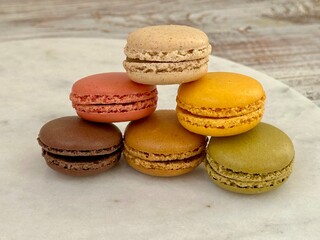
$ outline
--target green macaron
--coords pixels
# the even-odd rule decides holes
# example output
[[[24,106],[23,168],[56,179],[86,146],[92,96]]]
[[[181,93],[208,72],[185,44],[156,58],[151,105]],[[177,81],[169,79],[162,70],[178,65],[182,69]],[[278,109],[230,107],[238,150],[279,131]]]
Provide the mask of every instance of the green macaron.
[[[229,137],[212,137],[207,148],[207,156],[205,162],[206,169],[210,178],[219,186],[227,190],[234,192],[248,194],[253,194],[265,192],[275,189],[284,183],[292,172],[293,162],[295,154],[293,144],[289,137],[281,130],[271,125],[264,123],[259,123],[255,128],[245,133]]]

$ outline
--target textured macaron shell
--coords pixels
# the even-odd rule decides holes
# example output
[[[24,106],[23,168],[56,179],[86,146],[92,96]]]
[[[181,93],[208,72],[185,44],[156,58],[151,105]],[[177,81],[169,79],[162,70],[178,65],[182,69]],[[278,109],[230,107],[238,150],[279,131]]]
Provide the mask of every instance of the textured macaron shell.
[[[158,110],[146,118],[131,122],[128,125],[125,132],[125,140],[126,144],[135,149],[144,152],[159,154],[181,154],[192,151],[205,143],[206,139],[204,136],[192,133],[183,128],[179,123],[174,110]]]
[[[179,84],[196,80],[203,76],[208,70],[208,63],[207,58],[204,58],[205,62],[201,65],[198,64],[197,60],[195,60],[184,62],[176,62],[174,68],[170,67],[166,68],[167,63],[163,63],[159,62],[150,64],[151,63],[139,63],[139,64],[126,61],[124,62],[124,66],[128,73],[128,74],[133,81],[143,84],[156,84],[160,85],[173,84]]]
[[[125,158],[130,166],[139,171],[146,174],[156,176],[176,176],[190,172],[198,166],[203,160],[205,156],[206,141],[206,137],[192,133],[183,128],[178,122],[176,114],[174,110],[157,110],[148,117],[138,120],[129,123],[124,134],[124,149],[123,153]]]
[[[114,122],[135,120],[146,116],[155,111],[157,104],[157,90],[155,85],[147,85],[136,83],[130,80],[127,74],[122,72],[114,72],[112,73],[103,73],[89,76],[79,80],[73,84],[70,99],[79,116],[87,120],[97,122]]]
[[[114,124],[108,123],[103,123],[105,124],[89,122],[75,116],[69,116],[52,120],[46,123],[40,130],[38,136],[38,142],[42,149],[42,155],[46,161],[47,165],[51,168],[61,173],[72,176],[86,176],[98,174],[107,170],[115,165],[120,159],[122,147],[122,135],[119,129]]]
[[[250,77],[236,73],[226,72],[212,72],[208,73],[198,80],[193,82],[182,84],[178,90],[178,100],[184,104],[188,104],[195,107],[204,108],[224,108],[243,107],[253,103],[261,99],[265,94],[262,85],[256,80]]]
[[[212,72],[206,74],[198,80],[193,82],[180,84],[176,100],[177,104],[176,110],[179,121],[184,127],[190,131],[200,134],[212,136],[231,136],[245,132],[256,126],[260,121],[263,115],[266,95],[262,86],[257,80],[250,77],[235,73],[227,72]]]
[[[178,107],[177,106],[176,112],[181,125],[190,131],[199,134],[218,137],[219,136],[230,136],[235,135],[246,132],[256,126],[260,121],[264,111],[264,108],[258,109],[258,110],[241,116],[229,117],[222,117],[221,114],[218,118],[212,117],[207,117],[199,115],[195,115]]]
[[[245,133],[236,136],[219,138],[211,138],[207,148],[207,156],[205,160],[205,166],[209,176],[217,185],[227,190],[234,192],[248,194],[253,194],[266,192],[274,189],[282,185],[288,178],[292,171],[295,153],[293,143],[287,135],[279,129],[271,125],[264,123],[259,123],[255,128]]]
[[[86,121],[74,116],[69,116],[56,119],[48,122],[40,129],[39,136],[39,140],[49,148],[60,150],[62,155],[82,155],[78,151],[88,151],[104,152],[100,150],[106,150],[121,145],[122,135],[119,129],[114,125],[110,123],[93,123]],[[116,149],[111,150],[115,151]]]
[[[230,169],[235,172],[241,172],[255,174],[260,174],[269,173],[280,170],[288,166],[294,158],[294,147],[292,142],[286,134],[274,126],[264,123],[259,123],[256,127],[246,133],[230,137],[211,138],[207,148],[207,152],[214,161],[228,169]]]
[[[179,25],[159,25],[157,26],[151,26],[138,29],[128,35],[125,51],[126,55],[130,58],[137,58],[143,60],[153,59],[153,55],[162,55],[162,58],[166,58],[168,53],[171,54],[170,58],[179,58],[179,54],[182,57],[188,55],[188,60],[204,57],[211,53],[211,47],[208,41],[208,38],[206,34],[200,30],[191,27]]]
[[[54,170],[67,175],[74,176],[89,176],[98,174],[103,172],[111,168],[118,163],[120,159],[121,153],[120,149],[112,154],[108,155],[93,156],[91,157],[89,156],[81,159],[75,158],[77,159],[69,159],[64,156],[60,155],[54,155],[44,151],[43,154],[48,166]]]
[[[183,161],[184,160],[162,161],[149,161],[140,159],[133,155],[130,155],[125,149],[124,154],[125,158],[130,166],[140,172],[153,176],[166,177],[177,176],[188,173],[195,169],[204,159],[204,154],[200,154],[191,159]],[[170,156],[173,157],[175,156]]]
[[[292,170],[293,164],[290,164],[287,168],[282,171],[275,172],[273,175],[264,175],[254,174],[254,176],[247,174],[242,174],[242,179],[237,179],[237,173],[231,172],[228,177],[222,176],[220,171],[218,174],[209,164],[207,160],[205,160],[204,163],[209,176],[214,183],[220,187],[226,190],[233,192],[244,194],[258,194],[270,191],[275,189],[281,186],[287,180],[290,175]],[[221,170],[221,165],[217,167]],[[256,179],[253,178],[256,177]]]
[[[200,30],[191,27],[179,25],[161,25],[157,26],[152,26],[139,29],[129,34],[124,51],[127,57],[124,61],[123,65],[131,79],[136,82],[146,84],[179,84],[196,80],[204,75],[208,70],[208,57],[211,52],[211,46],[205,33]]]

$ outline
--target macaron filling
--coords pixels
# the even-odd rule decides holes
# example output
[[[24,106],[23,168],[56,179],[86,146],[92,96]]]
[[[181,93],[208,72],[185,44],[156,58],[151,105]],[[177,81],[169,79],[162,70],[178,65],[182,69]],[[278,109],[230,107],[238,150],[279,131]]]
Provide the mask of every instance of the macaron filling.
[[[57,159],[67,162],[74,163],[89,162],[93,162],[106,159],[107,158],[121,154],[121,150],[119,148],[118,150],[112,153],[108,154],[100,155],[82,156],[78,156],[62,155],[55,154],[47,151],[43,150],[42,154],[44,157],[48,156]]]
[[[202,68],[207,68],[207,64],[209,60],[208,57],[204,57],[204,58],[192,60],[188,60],[177,62],[163,62],[157,61],[159,62],[153,61],[155,62],[149,61],[143,61],[138,59],[134,59],[128,58],[124,61],[124,65],[125,69],[133,73],[133,72],[144,73],[158,73],[156,74],[175,72],[192,71],[201,69]]]
[[[192,60],[204,58],[208,56],[211,52],[211,45],[207,45],[200,48],[190,49],[182,49],[171,51],[160,51],[162,50],[156,51],[152,50],[138,49],[126,46],[124,51],[125,51],[126,56],[130,59],[138,59],[143,61],[160,62],[179,62],[188,60]]]

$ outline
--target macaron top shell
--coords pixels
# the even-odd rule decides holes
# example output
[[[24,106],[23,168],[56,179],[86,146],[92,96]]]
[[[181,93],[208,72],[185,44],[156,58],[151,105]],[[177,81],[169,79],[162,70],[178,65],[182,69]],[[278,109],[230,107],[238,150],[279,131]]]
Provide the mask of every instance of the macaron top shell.
[[[268,173],[281,170],[289,165],[294,158],[294,147],[292,142],[288,136],[279,129],[271,125],[264,123],[259,123],[256,127],[245,133],[234,136],[228,137],[211,138],[207,148],[207,152],[211,158],[211,159],[228,169],[230,169],[235,172],[241,172],[255,174],[259,174]]]
[[[176,114],[174,110],[158,110],[147,117],[142,119],[130,122],[127,127],[125,133],[125,140],[126,144],[135,149],[141,151],[146,151],[157,154],[180,154],[197,148],[204,145],[206,137],[190,132],[181,126],[177,119]]]
[[[150,98],[150,95],[146,94],[156,90],[156,85],[147,85],[136,83],[130,80],[126,72],[112,72],[110,73],[102,73],[88,76],[81,79],[74,83],[72,87],[70,98],[88,95],[95,95],[97,96],[102,95],[106,95],[110,96],[110,101],[116,101],[116,98],[120,102],[132,102],[132,98],[137,97],[140,101],[146,99]]]
[[[176,25],[160,25],[156,26],[152,26],[141,28],[129,34],[127,41],[127,47],[143,50],[165,51],[180,50],[189,50],[195,48],[203,48],[209,46],[208,39],[206,34],[200,30],[188,26]]]
[[[216,108],[244,107],[259,100],[265,96],[265,93],[261,84],[256,80],[250,77],[240,74],[228,72],[212,72],[205,75],[197,81],[181,84],[178,90],[178,100],[185,104],[189,104],[196,107]]]
[[[47,146],[51,148],[65,150],[79,150],[83,151],[98,150],[110,148],[116,146],[120,144],[122,139],[122,135],[120,131],[114,124],[108,123],[94,123],[87,121],[81,119],[75,116],[69,116],[52,120],[47,123],[40,129],[39,136],[40,141]]]

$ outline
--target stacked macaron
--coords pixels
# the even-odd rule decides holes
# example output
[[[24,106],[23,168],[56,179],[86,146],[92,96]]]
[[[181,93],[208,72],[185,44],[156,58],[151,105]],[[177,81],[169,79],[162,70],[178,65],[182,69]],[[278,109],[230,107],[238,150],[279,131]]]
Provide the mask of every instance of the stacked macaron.
[[[208,64],[211,47],[206,33],[192,27],[176,25],[162,25],[142,28],[129,34],[124,51],[126,56],[123,65],[126,72],[101,73],[84,77],[73,84],[70,95],[70,100],[78,116],[64,117],[50,121],[41,128],[38,138],[45,159],[49,167],[65,174],[78,176],[91,175],[105,171],[115,165],[119,160],[122,153],[128,164],[134,169],[142,173],[154,176],[176,176],[190,172],[203,162],[210,178],[219,186],[230,191],[253,194],[268,191],[281,185],[289,176],[292,169],[294,154],[293,144],[288,136],[280,130],[268,124],[260,123],[263,116],[266,96],[263,87],[256,79],[236,73],[226,72],[208,72]],[[157,85],[180,84],[176,98],[176,110],[157,110]],[[113,122],[129,122],[123,135]],[[208,136],[211,140],[207,146]]]
[[[85,176],[100,173],[114,166],[119,160],[122,152],[123,144],[123,139],[121,131],[113,122],[131,121],[145,117],[155,111],[157,104],[157,91],[156,86],[140,84],[134,82],[129,79],[126,73],[120,72],[113,72],[111,73],[103,73],[87,76],[75,82],[72,87],[70,98],[78,116],[70,116],[52,120],[44,125],[39,132],[38,141],[43,150],[43,155],[49,167],[64,174],[75,176]]]
[[[129,77],[137,83],[162,85],[169,84],[179,84],[187,82],[195,81],[206,74],[208,70],[208,62],[211,51],[211,46],[205,33],[197,29],[188,26],[168,25],[141,28],[129,34],[124,51],[127,57],[123,64]],[[155,176],[176,176],[187,173],[194,169],[204,160],[207,137],[190,131],[185,128],[179,123],[175,110],[158,110],[146,118],[129,123],[124,134],[124,157],[133,168],[143,173]]]
[[[210,178],[219,186],[230,191],[249,194],[266,192],[280,186],[291,174],[294,156],[294,150],[293,145],[289,137],[279,129],[264,123],[260,123],[264,110],[266,96],[262,85],[256,80],[250,77],[235,73],[225,72],[212,72],[205,75],[198,80],[180,85],[176,99],[177,105],[176,111],[180,124],[192,132],[204,135],[211,136],[204,164]]]
[[[250,77],[235,73],[225,72],[212,72],[195,81],[179,85],[177,97],[177,114],[180,124],[192,132],[204,135],[211,136],[204,163],[209,176],[218,186],[230,191],[249,194],[266,192],[280,186],[291,174],[294,156],[294,150],[293,145],[289,137],[279,129],[264,123],[260,123],[264,110],[266,96],[262,86],[258,81]]]
[[[171,112],[158,111],[147,118],[131,122],[127,127],[124,138],[124,156],[130,165],[137,170],[147,174],[159,176],[171,176],[181,174],[194,168],[201,162],[202,150],[205,143],[199,136],[211,136],[204,162],[208,174],[213,181],[223,188],[231,191],[243,193],[258,193],[268,191],[281,185],[291,173],[294,154],[292,142],[282,131],[270,125],[260,122],[263,117],[266,95],[262,86],[256,79],[236,73],[226,72],[215,72],[207,73],[208,54],[212,51],[207,36],[201,31],[186,26],[156,26],[143,28],[131,33],[128,37],[125,53],[127,58],[124,62],[124,66],[130,78],[135,82],[147,84],[180,84],[176,99],[177,105],[175,118]],[[183,136],[177,133],[183,127],[195,135],[191,137],[198,140],[192,142],[185,132]],[[148,131],[152,133],[151,137],[147,137],[142,131]],[[172,158],[176,159],[174,168],[172,164]],[[186,160],[191,164],[188,168],[185,164]],[[181,166],[184,161],[185,171]],[[195,156],[189,155],[190,150]],[[194,146],[189,149],[187,145]],[[182,154],[183,157],[176,157]]]

